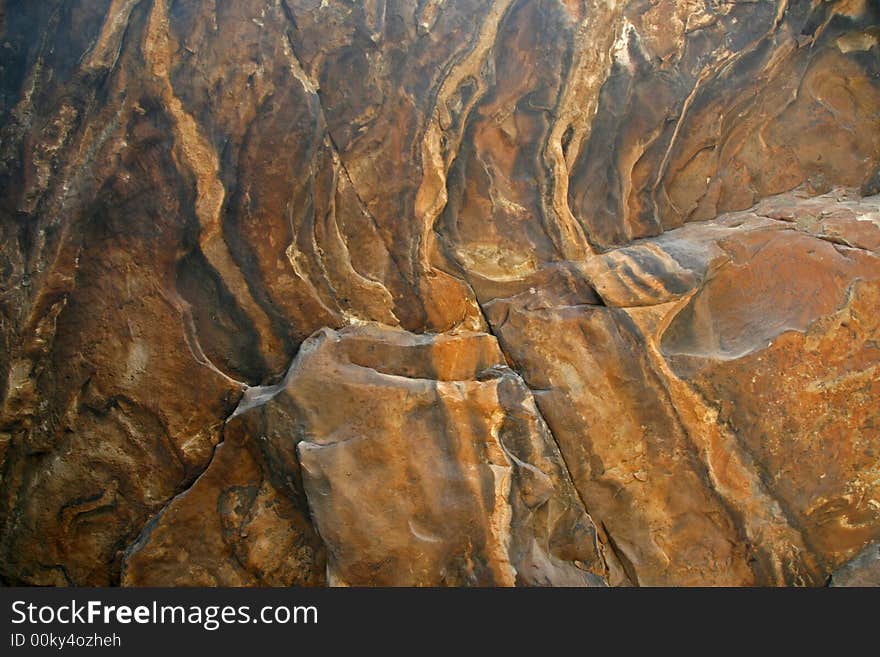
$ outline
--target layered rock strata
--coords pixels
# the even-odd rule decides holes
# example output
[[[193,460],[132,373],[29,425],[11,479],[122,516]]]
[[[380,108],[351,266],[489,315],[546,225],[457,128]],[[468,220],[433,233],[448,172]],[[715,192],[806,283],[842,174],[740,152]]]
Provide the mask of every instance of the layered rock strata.
[[[372,0],[354,3],[341,0],[53,0],[0,2],[0,577],[8,585],[811,585],[872,582],[872,550],[880,536],[880,131],[880,7],[868,0],[719,2],[712,0]]]

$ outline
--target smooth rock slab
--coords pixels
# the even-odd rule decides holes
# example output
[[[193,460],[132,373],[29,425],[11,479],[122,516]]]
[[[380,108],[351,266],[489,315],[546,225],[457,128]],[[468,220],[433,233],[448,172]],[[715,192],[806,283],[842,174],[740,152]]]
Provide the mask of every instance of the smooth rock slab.
[[[604,568],[594,527],[563,468],[561,456],[524,383],[507,366],[494,338],[485,334],[422,336],[376,326],[320,331],[304,343],[287,376],[286,383],[266,405],[293,403],[297,418],[285,427],[271,427],[268,440],[297,444],[304,488],[317,530],[327,547],[329,583],[339,585],[600,585]]]

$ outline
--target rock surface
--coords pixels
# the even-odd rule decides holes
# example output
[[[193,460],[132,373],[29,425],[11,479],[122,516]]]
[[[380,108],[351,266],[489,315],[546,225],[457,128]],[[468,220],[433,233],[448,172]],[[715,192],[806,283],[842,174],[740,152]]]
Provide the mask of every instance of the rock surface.
[[[880,7],[866,0],[717,2],[713,0],[372,0],[358,4],[341,0],[48,0],[0,0],[0,527],[0,581],[13,585],[772,585],[871,582],[870,551],[880,537],[880,99]]]
[[[880,587],[880,546],[876,543],[871,543],[862,552],[849,562],[833,573],[829,585],[839,587]]]

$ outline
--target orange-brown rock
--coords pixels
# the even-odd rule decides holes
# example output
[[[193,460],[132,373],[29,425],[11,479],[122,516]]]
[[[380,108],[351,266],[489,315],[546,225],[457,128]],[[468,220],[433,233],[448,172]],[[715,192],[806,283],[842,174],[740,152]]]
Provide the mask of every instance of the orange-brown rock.
[[[880,7],[866,0],[618,0],[386,0],[355,3],[338,0],[0,0],[0,583],[73,585],[570,584],[818,584],[843,581],[880,537],[880,403],[877,307],[880,282]]]
[[[280,452],[296,447],[304,488],[316,529],[327,547],[328,582],[338,585],[580,585],[600,583],[605,570],[593,524],[569,479],[557,447],[536,408],[531,393],[506,364],[493,336],[468,332],[452,336],[419,336],[399,330],[370,325],[334,331],[324,330],[304,342],[283,383],[271,389],[253,389],[247,392],[236,420],[258,413],[267,417],[261,440]]]
[[[188,490],[173,499],[166,508],[147,524],[138,538],[128,549],[123,563],[122,584],[126,586],[299,586],[320,585],[326,583],[324,547],[313,529],[301,488],[292,483],[292,474],[273,468],[271,456],[261,449],[266,436],[251,437],[250,432],[237,425],[227,425],[224,430],[225,441],[217,447],[213,458],[205,471]]]
[[[723,501],[706,480],[705,468],[679,419],[659,376],[654,372],[640,332],[623,310],[565,302],[529,306],[530,291],[514,297],[487,303],[487,313],[505,351],[517,363],[561,449],[584,503],[594,516],[613,561],[611,583],[645,585],[679,584],[732,585],[755,583],[749,564],[752,552]]]
[[[843,189],[822,197],[808,199],[798,193],[768,199],[751,210],[693,224],[593,257],[580,267],[606,305],[573,296],[570,286],[550,285],[485,302],[486,314],[506,353],[521,371],[562,450],[577,488],[621,565],[620,581],[642,584],[710,583],[721,584],[819,583],[880,531],[876,470],[880,390],[876,389],[877,324],[871,311],[880,287],[880,260],[874,252],[846,244],[866,243],[880,223],[880,197],[859,199]]]
[[[717,416],[717,424],[738,438],[740,446],[753,462],[765,488],[773,495],[793,526],[798,527],[810,552],[828,569],[838,566],[878,534],[880,483],[876,477],[880,388],[877,380],[879,323],[873,310],[880,299],[880,253],[839,244],[859,241],[863,223],[880,225],[880,198],[874,197],[853,211],[827,198],[820,214],[834,218],[835,234],[828,236],[822,219],[814,236],[811,212],[800,214],[796,207],[789,218],[799,230],[769,228],[720,243],[728,259],[672,319],[659,338],[659,347],[675,376],[687,381]],[[765,204],[754,211],[762,212],[776,204]],[[808,209],[815,211],[817,204],[809,202]]]

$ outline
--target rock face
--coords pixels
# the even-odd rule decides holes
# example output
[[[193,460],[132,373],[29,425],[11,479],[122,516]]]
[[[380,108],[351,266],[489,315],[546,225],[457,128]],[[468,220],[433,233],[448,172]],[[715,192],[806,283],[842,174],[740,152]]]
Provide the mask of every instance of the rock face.
[[[320,331],[303,343],[282,384],[249,390],[226,428],[228,436],[201,478],[163,511],[128,554],[123,584],[161,585],[186,583],[238,585],[256,583],[284,585],[322,582],[324,562],[302,513],[289,508],[298,488],[304,490],[316,528],[326,546],[328,583],[343,585],[580,585],[601,583],[604,569],[593,524],[569,479],[558,450],[522,380],[508,368],[494,338],[484,333],[431,337],[375,326]],[[249,579],[233,566],[252,561],[260,575]],[[265,457],[256,459],[241,444],[253,446]],[[271,488],[272,473],[284,473],[280,482]]]
[[[833,574],[830,582],[830,586],[845,587],[875,587],[880,586],[880,545],[873,543],[868,546],[857,556]]]
[[[0,581],[9,584],[90,585],[806,585],[871,583],[880,534],[880,7],[869,0],[717,2],[713,0],[486,0],[420,1],[4,0],[0,9]]]

